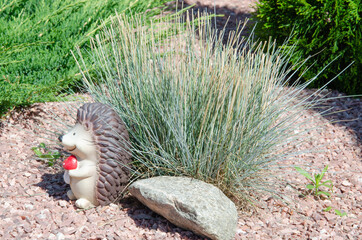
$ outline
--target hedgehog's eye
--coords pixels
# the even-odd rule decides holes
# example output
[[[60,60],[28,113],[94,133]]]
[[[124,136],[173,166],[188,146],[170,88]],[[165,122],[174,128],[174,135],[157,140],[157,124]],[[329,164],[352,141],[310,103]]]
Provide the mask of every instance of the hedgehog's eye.
[[[73,135],[77,134],[75,133],[74,131]]]

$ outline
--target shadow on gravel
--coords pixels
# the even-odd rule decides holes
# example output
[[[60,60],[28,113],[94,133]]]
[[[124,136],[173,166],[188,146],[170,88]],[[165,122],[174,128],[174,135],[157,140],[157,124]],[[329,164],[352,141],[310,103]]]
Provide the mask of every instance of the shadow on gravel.
[[[48,173],[44,173],[41,178],[42,180],[37,184],[36,185],[41,188],[45,190],[49,195],[50,196],[57,200],[64,200],[68,201],[69,200],[66,193],[69,189],[69,185],[66,184],[63,179],[63,173],[53,173],[55,174]]]
[[[43,109],[38,106],[41,104],[33,104],[32,106],[28,107],[18,107],[12,110],[9,110],[8,113],[4,114],[3,118],[0,118],[0,136],[2,136],[5,127],[9,122],[13,125],[21,124],[24,129],[32,129],[33,125],[40,125],[40,121],[36,118],[40,118],[42,114],[46,113]],[[31,119],[31,121],[28,120]]]
[[[323,97],[329,99],[314,108],[313,107],[313,111],[318,113],[322,115],[322,117],[326,119],[334,125],[337,126],[342,127],[344,131],[349,133],[354,136],[357,144],[358,145],[362,144],[362,99],[356,98],[346,97],[346,95],[335,90],[324,89],[318,94],[314,96],[315,100],[321,99]],[[302,98],[312,94],[318,90],[316,89],[308,89],[303,92],[304,96],[299,96]]]
[[[178,233],[181,239],[188,240],[207,240],[207,238],[203,238],[196,235],[192,232],[179,228],[168,221],[168,220],[154,212],[145,206],[134,197],[130,196],[123,198],[120,202],[123,208],[127,210],[127,215],[135,221],[136,227],[146,229],[151,231],[156,230],[166,233]],[[159,237],[162,238],[162,236]]]
[[[217,5],[221,3],[216,0],[216,7],[214,7],[214,1],[205,1],[208,3],[201,3],[197,0],[195,4],[190,10],[190,13],[192,10],[196,18],[198,12],[202,13],[215,14],[219,16],[211,20],[212,26],[220,31],[225,29],[225,34],[223,40],[225,44],[227,41],[227,37],[231,31],[235,31],[238,25],[243,26],[244,22],[247,21],[247,23],[241,35],[247,37],[249,36],[256,22],[252,19],[252,15],[250,11],[249,1],[240,1],[236,7],[223,6],[223,7]],[[196,1],[187,1],[180,0],[167,3],[168,9],[174,12],[178,9],[185,8],[191,6]],[[176,1],[178,5],[176,9],[176,7]]]

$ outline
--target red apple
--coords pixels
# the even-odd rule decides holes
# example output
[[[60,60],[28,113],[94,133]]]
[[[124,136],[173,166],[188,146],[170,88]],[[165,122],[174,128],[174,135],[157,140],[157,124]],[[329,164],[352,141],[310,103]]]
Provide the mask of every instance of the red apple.
[[[75,156],[73,155],[70,156],[66,159],[64,160],[63,164],[63,168],[67,170],[72,170],[77,168],[77,160]]]

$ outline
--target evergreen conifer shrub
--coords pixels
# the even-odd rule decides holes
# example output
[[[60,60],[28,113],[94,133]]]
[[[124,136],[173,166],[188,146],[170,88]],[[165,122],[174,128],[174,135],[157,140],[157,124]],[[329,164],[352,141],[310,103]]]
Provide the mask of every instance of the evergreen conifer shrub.
[[[160,12],[156,7],[162,5],[166,0],[146,0],[142,1],[126,0],[111,0],[107,1],[95,0],[22,0],[18,1],[8,0],[0,0],[0,115],[13,107],[27,105],[37,102],[54,101],[64,89],[74,88],[75,83],[80,80],[76,75],[78,71],[76,64],[71,54],[71,50],[78,46],[83,49],[88,49],[86,44],[89,38],[95,34],[102,22],[107,23],[110,15],[120,12],[126,12],[130,15],[152,9],[144,14],[149,17]]]
[[[361,94],[362,90],[362,23],[361,19],[362,13],[362,7],[361,0],[260,0],[256,8],[256,16],[259,22],[258,31],[258,35],[265,38],[271,36],[277,39],[281,43],[288,38],[287,48],[296,45],[295,55],[292,59],[293,64],[312,56],[313,64],[303,76],[306,81],[317,75],[324,69],[324,71],[309,85],[312,87],[321,87],[336,76],[346,68],[348,68],[332,82],[329,87],[351,94]],[[306,65],[300,69],[300,73],[307,69]],[[329,63],[331,64],[326,68]]]

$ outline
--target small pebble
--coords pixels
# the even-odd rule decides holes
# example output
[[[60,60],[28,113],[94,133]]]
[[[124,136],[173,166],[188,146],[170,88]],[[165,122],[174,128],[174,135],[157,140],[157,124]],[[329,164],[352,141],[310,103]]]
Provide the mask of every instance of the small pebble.
[[[60,205],[58,206],[65,207],[67,206],[67,202],[63,200],[60,200],[58,204]]]
[[[348,187],[352,185],[349,181],[345,180],[341,183],[342,185],[343,186]]]
[[[118,207],[119,206],[113,203],[112,203],[108,205],[110,206],[108,207],[112,208],[117,209]]]
[[[31,204],[26,204],[24,205],[25,209],[30,210],[31,210],[35,207]]]
[[[40,219],[45,219],[47,216],[44,214],[39,214],[36,216]]]
[[[246,234],[246,232],[241,229],[237,229],[237,234]]]
[[[48,237],[49,240],[56,240],[57,239],[56,235],[55,235],[52,233],[50,233]]]
[[[56,236],[57,236],[57,240],[64,240],[65,238],[64,234],[60,232],[58,232]]]
[[[8,202],[5,202],[2,207],[5,208],[7,208],[11,206]]]

